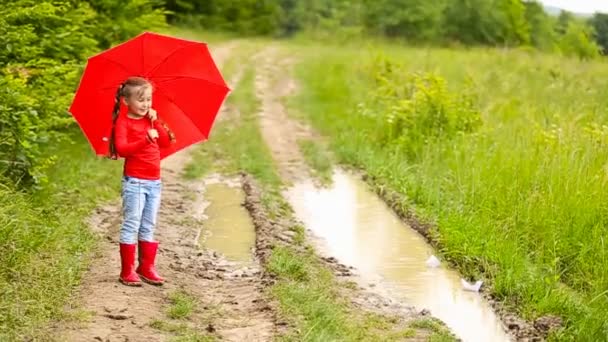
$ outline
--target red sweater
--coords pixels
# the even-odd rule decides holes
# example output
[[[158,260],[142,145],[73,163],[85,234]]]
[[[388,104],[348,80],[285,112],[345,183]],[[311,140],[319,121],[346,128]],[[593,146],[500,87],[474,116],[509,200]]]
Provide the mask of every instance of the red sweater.
[[[171,141],[168,132],[157,119],[153,125],[148,118],[134,119],[124,114],[118,117],[115,124],[115,134],[114,141],[117,154],[125,159],[123,175],[137,178],[151,180],[156,180],[160,179],[160,148],[170,145]],[[154,140],[149,140],[147,131],[152,128],[158,131],[159,138]]]

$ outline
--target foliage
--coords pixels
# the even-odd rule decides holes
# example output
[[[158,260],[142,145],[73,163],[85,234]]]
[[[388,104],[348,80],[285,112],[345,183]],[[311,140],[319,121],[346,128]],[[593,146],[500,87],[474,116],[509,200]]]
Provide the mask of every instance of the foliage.
[[[107,48],[116,43],[129,39],[145,30],[158,30],[166,27],[164,0],[85,0],[96,11],[95,23],[90,32],[99,43],[99,48]]]
[[[557,18],[550,16],[538,0],[439,0],[433,1],[411,0],[235,0],[230,2],[218,0],[167,0],[166,5],[171,12],[171,22],[183,22],[214,30],[235,32],[242,35],[267,35],[290,36],[302,32],[317,38],[331,37],[344,40],[363,33],[392,38],[399,38],[418,43],[459,43],[467,45],[531,46],[547,51],[563,50],[569,55],[585,58],[593,57],[591,40],[595,37],[600,45],[606,46],[608,31],[605,16],[598,14],[588,22],[564,10]],[[597,36],[591,35],[589,29],[592,25],[597,30]],[[570,29],[572,23],[577,24]]]
[[[160,27],[165,22],[161,11],[156,7],[160,5],[159,1],[136,0],[123,1],[113,0],[98,0],[84,1],[20,0],[7,3],[0,10],[0,45],[7,47],[0,52],[0,131],[0,177],[22,186],[39,185],[45,181],[45,169],[52,163],[54,156],[42,156],[43,145],[56,144],[75,123],[66,112],[78,82],[85,59],[100,49],[128,38],[146,28]]]
[[[554,29],[555,25],[554,19],[546,12],[541,4],[535,1],[524,2],[525,6],[525,13],[526,19],[530,26],[530,44],[542,50],[549,51],[554,49],[554,42],[556,41],[557,33]]]
[[[446,32],[449,37],[467,44],[489,44],[493,45],[500,44],[512,45],[527,44],[529,40],[529,25],[526,20],[524,4],[518,0],[451,0],[446,11],[445,22]]]
[[[376,140],[381,144],[396,146],[410,157],[414,157],[432,140],[449,140],[459,135],[473,132],[481,125],[480,113],[475,104],[470,85],[460,92],[450,92],[447,88],[446,80],[434,73],[408,73],[403,66],[385,58],[379,58],[372,65],[373,89],[367,100],[358,105],[359,114],[368,117],[377,122],[376,130],[377,134]]]
[[[264,35],[272,34],[278,31],[279,24],[281,13],[281,9],[279,5],[276,1],[268,0],[238,0],[232,1],[210,0],[197,0],[188,2],[179,0],[167,0],[166,5],[167,9],[177,14],[170,16],[171,21],[182,20],[189,24],[194,24],[205,29],[230,31],[245,35],[253,34]]]
[[[559,45],[561,52],[569,56],[577,56],[582,59],[590,59],[598,57],[601,49],[592,38],[591,29],[587,26],[579,22],[571,21],[564,35],[560,38]]]
[[[77,1],[73,0],[18,0],[3,3],[0,12],[0,95],[0,199],[0,340],[46,340],[44,326],[51,319],[59,318],[72,289],[78,282],[94,240],[83,221],[100,199],[106,199],[116,193],[111,181],[119,175],[119,163],[94,159],[85,139],[76,128],[75,122],[67,111],[87,57],[106,47],[128,38],[147,28],[161,27],[165,21],[157,2],[140,0]],[[38,191],[26,191],[34,185]]]
[[[415,40],[436,40],[440,34],[440,26],[442,19],[442,14],[446,5],[445,1],[405,0],[369,0],[365,2],[365,16],[366,26],[373,31],[380,33],[389,37],[403,37]]]
[[[594,29],[595,33],[595,37],[598,44],[602,47],[602,51],[604,55],[608,55],[608,14],[604,13],[596,13],[592,18],[590,22]]]

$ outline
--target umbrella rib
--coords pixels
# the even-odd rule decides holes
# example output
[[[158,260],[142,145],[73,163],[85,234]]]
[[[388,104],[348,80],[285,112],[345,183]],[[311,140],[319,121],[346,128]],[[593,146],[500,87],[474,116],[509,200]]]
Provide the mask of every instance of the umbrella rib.
[[[142,68],[145,68],[145,52],[144,47],[145,49],[144,42],[147,37],[147,35],[144,35],[141,40],[141,62]]]
[[[161,92],[166,99],[170,102],[177,108],[182,111],[183,114],[184,112],[184,115],[197,130],[206,137],[206,134],[203,132],[201,130],[186,113],[186,111],[177,104],[162,88],[159,87],[155,90]]]
[[[174,50],[170,53],[164,58],[148,72],[146,74],[147,78],[148,77],[154,73],[157,69],[171,57],[179,51],[183,49],[184,48],[189,47],[185,45],[184,46],[180,46]]]

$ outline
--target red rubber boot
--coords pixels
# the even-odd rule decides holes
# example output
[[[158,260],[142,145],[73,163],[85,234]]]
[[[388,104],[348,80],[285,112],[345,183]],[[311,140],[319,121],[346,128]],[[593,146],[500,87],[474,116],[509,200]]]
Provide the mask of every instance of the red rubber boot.
[[[119,280],[122,284],[129,286],[142,286],[141,281],[138,275],[134,272],[135,264],[135,259],[137,244],[126,244],[120,243],[121,267],[121,271],[120,275]]]
[[[139,241],[139,265],[136,271],[139,275],[143,281],[153,285],[163,285],[164,279],[157,274],[155,267],[155,260],[158,248],[159,243],[157,242]]]

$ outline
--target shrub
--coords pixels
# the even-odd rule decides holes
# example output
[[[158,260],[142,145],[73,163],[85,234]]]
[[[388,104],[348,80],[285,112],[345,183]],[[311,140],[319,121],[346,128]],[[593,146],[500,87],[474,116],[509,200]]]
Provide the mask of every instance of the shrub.
[[[470,86],[461,92],[449,92],[446,80],[434,73],[407,73],[404,68],[388,60],[382,60],[377,62],[372,73],[376,85],[369,99],[359,105],[360,114],[375,119],[378,126],[376,140],[382,144],[396,145],[411,157],[415,157],[424,145],[434,140],[451,139],[458,135],[472,132],[480,126],[481,122],[480,113],[476,106],[476,102]]]
[[[74,122],[67,112],[86,58],[101,49],[131,37],[147,28],[157,28],[165,25],[164,14],[156,7],[161,5],[160,1],[138,0],[121,1],[113,0],[98,0],[82,1],[20,0],[7,3],[0,10],[0,46],[6,46],[0,52],[0,177],[24,187],[38,184],[45,181],[45,169],[55,159],[51,156],[43,156],[41,145],[54,144],[64,137],[64,133],[74,127]],[[120,13],[130,13],[128,17]]]

